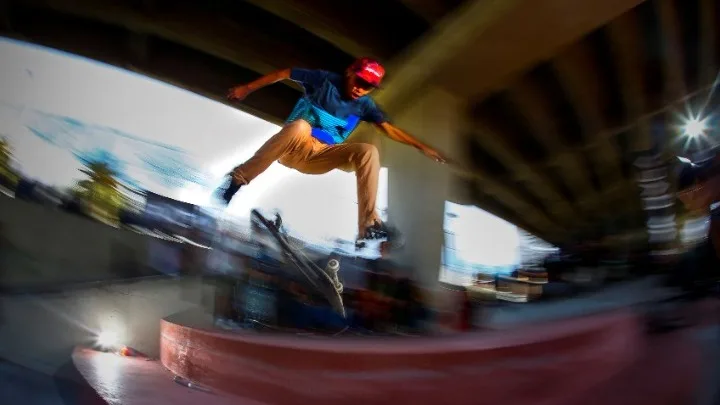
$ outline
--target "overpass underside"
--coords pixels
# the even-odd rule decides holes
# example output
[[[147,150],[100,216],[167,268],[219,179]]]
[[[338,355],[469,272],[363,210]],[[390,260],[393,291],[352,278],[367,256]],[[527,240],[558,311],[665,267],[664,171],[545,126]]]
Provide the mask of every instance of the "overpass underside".
[[[390,215],[410,236],[414,252],[441,244],[444,200],[475,204],[551,242],[562,245],[591,238],[621,245],[632,239],[645,240],[646,217],[637,180],[637,157],[650,154],[663,161],[666,156],[687,155],[706,146],[699,142],[688,149],[678,129],[687,114],[709,116],[717,108],[718,95],[711,91],[717,75],[720,9],[714,0],[459,0],[374,0],[340,2],[329,0],[264,0],[199,2],[187,0],[1,0],[0,5],[0,34],[74,53],[154,77],[224,103],[227,88],[280,68],[295,66],[341,70],[357,55],[381,57],[388,65],[388,82],[376,97],[397,123],[426,142],[448,152],[456,164],[440,168],[412,150],[387,143],[363,128],[355,138],[382,145],[385,163],[390,169]],[[250,96],[239,108],[280,124],[300,94],[292,84],[272,86]],[[434,247],[411,259],[437,269],[440,250]],[[711,131],[706,139],[716,139],[718,133]]]

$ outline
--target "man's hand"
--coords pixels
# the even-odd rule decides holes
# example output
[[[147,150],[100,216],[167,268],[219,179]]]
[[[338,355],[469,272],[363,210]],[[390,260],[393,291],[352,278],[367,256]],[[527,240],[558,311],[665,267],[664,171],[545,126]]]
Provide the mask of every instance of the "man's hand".
[[[427,147],[426,147],[420,150],[426,155],[426,156],[435,161],[441,163],[445,163],[447,162],[445,158],[437,151],[431,148]]]
[[[227,96],[229,100],[243,101],[252,91],[248,85],[240,85],[230,89]]]

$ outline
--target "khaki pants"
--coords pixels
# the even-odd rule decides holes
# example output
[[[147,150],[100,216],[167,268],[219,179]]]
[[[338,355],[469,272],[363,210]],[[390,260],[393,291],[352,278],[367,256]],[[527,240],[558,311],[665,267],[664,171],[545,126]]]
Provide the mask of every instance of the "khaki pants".
[[[311,127],[305,120],[298,120],[284,126],[281,131],[268,140],[251,158],[233,170],[233,180],[240,184],[247,184],[267,169],[273,162],[278,161],[285,166],[306,174],[323,174],[335,169],[351,170],[356,172],[358,200],[358,221],[359,235],[363,235],[367,227],[379,219],[376,212],[376,202],[380,165],[378,149],[373,145],[364,143],[352,143],[333,145],[326,145],[311,136]]]

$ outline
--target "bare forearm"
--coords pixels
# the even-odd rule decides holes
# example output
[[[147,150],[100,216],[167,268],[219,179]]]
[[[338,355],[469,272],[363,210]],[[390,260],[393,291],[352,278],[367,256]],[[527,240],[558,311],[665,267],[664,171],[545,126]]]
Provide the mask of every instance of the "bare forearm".
[[[428,145],[421,142],[417,139],[406,132],[386,122],[378,125],[378,127],[392,140],[414,147],[436,162],[446,163],[447,159],[438,151]]]
[[[428,146],[424,144],[406,132],[398,128],[386,123],[380,125],[381,130],[391,139],[398,142],[414,147],[420,150],[426,149]]]
[[[288,69],[279,70],[264,76],[254,81],[247,84],[248,90],[252,92],[267,86],[290,78],[290,71],[289,67]]]

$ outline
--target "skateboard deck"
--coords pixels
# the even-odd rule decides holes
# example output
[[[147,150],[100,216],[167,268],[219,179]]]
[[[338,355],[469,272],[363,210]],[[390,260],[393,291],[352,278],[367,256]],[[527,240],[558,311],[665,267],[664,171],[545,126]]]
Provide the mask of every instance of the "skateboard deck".
[[[341,294],[342,290],[337,288],[333,281],[323,268],[318,266],[302,252],[302,250],[292,245],[281,231],[276,222],[267,218],[257,210],[253,209],[251,213],[252,220],[259,222],[270,234],[279,246],[281,251],[284,255],[292,264],[307,280],[310,286],[323,296],[335,311],[343,317],[346,317],[345,310]],[[328,264],[334,266],[339,264],[331,259]]]

